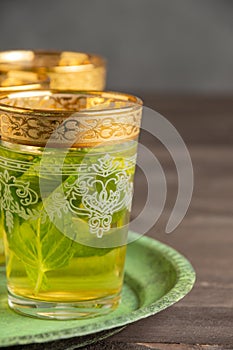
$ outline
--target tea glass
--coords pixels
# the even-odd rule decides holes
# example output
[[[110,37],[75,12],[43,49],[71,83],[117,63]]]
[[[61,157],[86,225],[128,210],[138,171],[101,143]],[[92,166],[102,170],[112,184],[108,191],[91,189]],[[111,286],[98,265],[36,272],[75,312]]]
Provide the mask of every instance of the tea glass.
[[[22,314],[41,318],[64,319],[75,319],[102,315],[114,309],[119,305],[123,281],[129,219],[131,206],[138,137],[140,129],[142,102],[136,97],[127,94],[108,92],[65,92],[51,90],[13,93],[0,97],[1,131],[0,164],[1,222],[5,245],[8,298],[10,308]]]
[[[24,71],[37,71],[47,75],[50,79],[50,89],[69,90],[104,90],[106,81],[106,61],[102,56],[81,52],[57,51],[40,51],[18,50],[14,50],[12,51],[4,51],[0,52],[0,71],[9,71],[13,69]]]

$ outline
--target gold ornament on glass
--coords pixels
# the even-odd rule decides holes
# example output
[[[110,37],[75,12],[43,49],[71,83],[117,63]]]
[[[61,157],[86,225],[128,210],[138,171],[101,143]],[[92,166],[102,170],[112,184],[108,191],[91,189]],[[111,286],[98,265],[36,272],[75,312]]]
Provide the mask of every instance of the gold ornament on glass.
[[[0,72],[0,96],[12,92],[30,90],[44,89],[49,87],[49,81],[48,77],[42,74],[34,72],[25,72],[14,70],[6,72]],[[0,230],[0,265],[4,263],[5,259],[4,255],[3,240],[2,230]],[[0,120],[0,129],[1,127],[1,118]],[[2,197],[1,201],[5,200]]]
[[[35,72],[24,72],[12,69],[12,70],[5,72],[4,72],[0,70],[0,95],[5,94],[11,92],[30,90],[45,89],[49,87],[49,78],[44,74],[39,73]]]
[[[131,95],[108,92],[67,92],[48,90],[33,92],[13,93],[0,99],[1,129],[0,168],[1,196],[1,223],[4,236],[9,306],[13,309],[23,314],[41,318],[64,319],[73,319],[98,316],[115,309],[120,302],[133,186],[133,180],[136,160],[137,140],[139,134],[142,108],[141,100]]]
[[[4,51],[0,52],[0,70],[6,72],[12,69],[27,71],[35,70],[48,75],[50,79],[50,89],[69,90],[104,90],[106,78],[106,62],[104,58],[98,55],[79,52],[45,51],[39,51],[15,50],[13,51]]]

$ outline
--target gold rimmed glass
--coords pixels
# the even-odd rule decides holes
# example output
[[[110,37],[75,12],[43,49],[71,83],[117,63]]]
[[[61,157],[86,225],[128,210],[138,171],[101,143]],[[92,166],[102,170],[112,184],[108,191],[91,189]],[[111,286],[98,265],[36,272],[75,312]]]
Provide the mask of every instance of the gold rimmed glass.
[[[12,50],[14,51],[6,51],[0,52],[0,70],[4,71],[8,71],[12,69],[23,70],[36,70],[49,76],[50,80],[50,89],[69,90],[104,90],[106,78],[106,62],[104,58],[98,55],[79,52],[45,51]]]
[[[13,93],[0,99],[0,112],[2,120],[1,131],[0,166],[1,198],[1,223],[4,236],[9,306],[13,309],[23,314],[41,318],[68,319],[91,317],[104,314],[116,308],[120,301],[123,277],[129,218],[132,199],[133,181],[136,160],[137,140],[139,134],[142,108],[141,100],[131,95],[109,92],[65,92],[48,90],[32,92]]]

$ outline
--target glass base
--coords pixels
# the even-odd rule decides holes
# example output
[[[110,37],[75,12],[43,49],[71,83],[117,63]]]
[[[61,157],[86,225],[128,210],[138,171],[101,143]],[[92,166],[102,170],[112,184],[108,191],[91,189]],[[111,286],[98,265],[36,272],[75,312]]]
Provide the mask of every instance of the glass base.
[[[64,303],[54,302],[48,302],[36,300],[20,297],[8,292],[8,303],[11,309],[23,315],[43,319],[63,320],[82,319],[95,317],[99,316],[104,315],[116,309],[119,304],[121,299],[120,294],[99,299],[89,301],[71,302]]]

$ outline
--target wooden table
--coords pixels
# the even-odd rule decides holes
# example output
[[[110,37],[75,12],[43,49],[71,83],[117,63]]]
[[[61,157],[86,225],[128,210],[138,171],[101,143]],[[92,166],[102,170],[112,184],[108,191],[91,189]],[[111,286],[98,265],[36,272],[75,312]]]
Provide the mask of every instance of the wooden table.
[[[233,101],[232,97],[164,96],[142,96],[147,106],[159,111],[162,115],[167,117],[177,129],[188,146],[192,158],[195,178],[195,186],[191,205],[186,216],[175,232],[169,235],[165,234],[165,225],[174,202],[177,186],[176,170],[166,150],[157,143],[152,143],[148,137],[144,137],[144,142],[152,146],[165,171],[168,182],[168,198],[164,212],[160,220],[148,234],[170,245],[185,255],[192,262],[197,274],[197,280],[193,291],[181,301],[168,309],[156,315],[132,324],[118,334],[100,343],[85,348],[91,350],[115,350],[125,349],[143,350],[153,349],[166,350],[201,349],[210,350],[233,349],[233,114]],[[140,175],[136,180],[136,191],[140,191]]]
[[[231,97],[165,96],[147,95],[143,97],[146,105],[158,111],[169,119],[180,133],[188,146],[193,162],[195,177],[195,187],[191,205],[186,216],[175,232],[169,235],[165,234],[165,226],[176,196],[177,184],[177,177],[175,167],[166,150],[157,142],[153,141],[147,136],[143,137],[144,143],[151,147],[160,161],[166,174],[168,183],[168,196],[164,212],[157,224],[147,234],[172,246],[186,256],[192,262],[197,274],[197,280],[194,288],[190,294],[177,304],[156,315],[132,324],[116,335],[98,343],[82,349],[95,350],[119,350],[123,349],[142,350],[154,349],[163,350],[210,350],[233,349],[233,211],[233,101]],[[140,193],[141,187],[141,177],[139,173],[136,179],[136,193]],[[140,196],[136,195],[134,211],[140,207]],[[75,340],[71,341],[64,349],[75,349]]]

